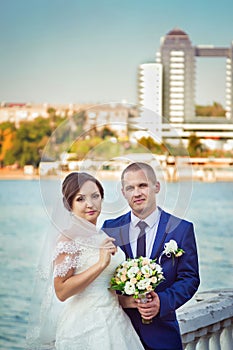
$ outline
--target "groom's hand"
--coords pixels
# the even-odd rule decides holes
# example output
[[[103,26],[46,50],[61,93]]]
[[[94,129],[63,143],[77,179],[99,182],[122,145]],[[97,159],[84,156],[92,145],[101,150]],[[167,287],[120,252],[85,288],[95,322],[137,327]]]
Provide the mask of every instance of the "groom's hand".
[[[149,320],[156,316],[159,313],[160,309],[160,300],[158,296],[158,294],[153,291],[152,290],[148,296],[149,301],[146,303],[140,303],[140,299],[136,299],[137,305],[137,307],[141,315],[144,319]]]

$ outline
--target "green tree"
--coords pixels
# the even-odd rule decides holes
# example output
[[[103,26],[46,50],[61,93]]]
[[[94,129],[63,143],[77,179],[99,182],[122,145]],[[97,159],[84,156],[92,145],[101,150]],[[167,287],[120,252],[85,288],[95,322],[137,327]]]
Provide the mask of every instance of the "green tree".
[[[153,138],[149,136],[150,137],[144,137],[144,136],[138,140],[138,143],[143,146],[147,149],[154,153],[161,154],[162,154],[164,150],[164,146],[163,145],[156,142],[155,142]]]
[[[100,133],[100,137],[103,137],[101,138],[106,139],[108,137],[112,137],[116,136],[114,132],[111,130],[110,129],[110,128],[105,126],[101,132]]]
[[[82,135],[85,123],[85,113],[82,111],[66,118],[57,114],[54,108],[48,108],[49,117],[47,118],[39,117],[31,121],[22,122],[17,130],[15,129],[11,147],[4,153],[4,165],[8,165],[16,163],[21,167],[27,164],[31,164],[37,167],[38,166],[42,156],[46,158],[54,159],[58,159],[59,155],[68,149],[78,135]],[[43,153],[44,150],[46,154]]]
[[[201,155],[201,154],[204,150],[204,148],[201,142],[199,137],[197,137],[194,133],[190,135],[188,143],[188,151],[191,157],[192,156],[197,156]]]
[[[13,133],[16,129],[13,123],[7,121],[7,122],[0,123],[0,154],[2,153],[2,149],[8,135]]]
[[[12,148],[12,140],[16,129],[14,124],[10,122],[7,121],[0,124],[0,164],[1,168],[5,163],[4,162],[7,151]]]
[[[226,111],[221,104],[217,102],[213,102],[213,105],[196,105],[195,110],[196,108],[196,115],[199,116],[207,116],[220,117],[224,117],[226,113]]]
[[[29,121],[21,123],[19,128],[15,131],[15,136],[12,142],[12,148],[6,152],[4,163],[6,165],[16,163],[18,163],[21,167],[27,164],[31,164],[37,167],[40,161],[40,149],[44,147],[48,139],[51,134],[51,126],[50,128],[49,120],[41,117],[37,117],[33,122],[29,122]]]
[[[81,160],[87,157],[90,150],[94,148],[102,142],[103,142],[102,138],[98,137],[93,137],[89,139],[88,138],[84,139],[79,138],[76,142],[73,143],[69,151],[71,153],[76,153],[76,158],[77,160]]]

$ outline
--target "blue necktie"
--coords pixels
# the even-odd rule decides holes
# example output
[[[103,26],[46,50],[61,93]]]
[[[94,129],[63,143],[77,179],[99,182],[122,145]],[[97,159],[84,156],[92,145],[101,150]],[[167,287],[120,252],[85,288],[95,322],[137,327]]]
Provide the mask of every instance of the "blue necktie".
[[[140,221],[137,225],[140,229],[140,232],[138,236],[137,243],[137,248],[136,257],[139,257],[137,258],[141,257],[139,256],[146,257],[146,238],[145,229],[147,225],[144,221]]]

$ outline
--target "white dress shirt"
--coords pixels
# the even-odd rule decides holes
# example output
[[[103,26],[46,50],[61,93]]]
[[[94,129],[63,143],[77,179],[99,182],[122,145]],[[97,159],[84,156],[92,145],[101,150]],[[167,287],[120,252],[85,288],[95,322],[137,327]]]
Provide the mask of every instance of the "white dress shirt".
[[[137,246],[137,239],[140,232],[140,228],[137,225],[139,221],[143,221],[148,225],[145,230],[146,234],[146,256],[149,257],[151,255],[154,242],[160,218],[161,212],[157,207],[156,210],[153,212],[146,218],[142,220],[136,216],[131,212],[131,220],[129,230],[129,235],[130,243],[132,251],[134,257],[136,256]]]

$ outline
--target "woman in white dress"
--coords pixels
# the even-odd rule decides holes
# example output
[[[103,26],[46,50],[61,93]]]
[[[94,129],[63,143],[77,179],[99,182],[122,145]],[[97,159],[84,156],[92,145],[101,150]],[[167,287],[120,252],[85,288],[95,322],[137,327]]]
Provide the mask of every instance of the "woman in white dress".
[[[57,310],[58,317],[53,317],[52,324],[56,318],[55,326],[47,321],[48,327],[54,328],[55,339],[49,344],[57,350],[98,350],[102,349],[111,350],[144,350],[143,346],[128,317],[119,304],[117,295],[109,289],[109,282],[116,268],[125,258],[124,253],[114,245],[114,239],[109,237],[102,231],[98,232],[96,228],[97,219],[100,213],[104,192],[103,188],[99,181],[89,174],[81,172],[72,172],[65,178],[62,185],[63,201],[65,207],[71,214],[71,225],[61,233],[56,241],[53,259],[53,277],[55,294],[59,300]],[[49,349],[49,345],[45,345],[34,349]]]

